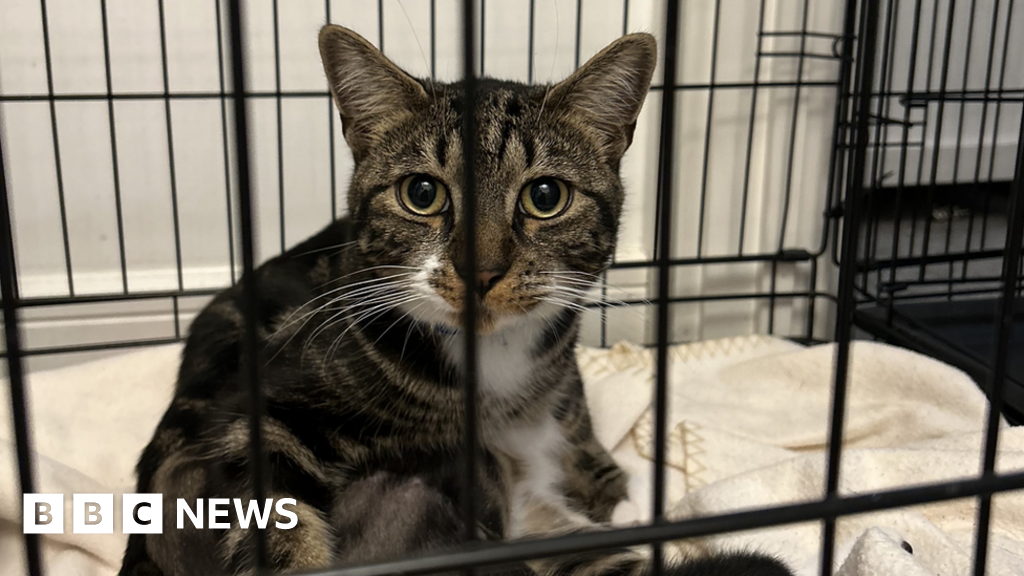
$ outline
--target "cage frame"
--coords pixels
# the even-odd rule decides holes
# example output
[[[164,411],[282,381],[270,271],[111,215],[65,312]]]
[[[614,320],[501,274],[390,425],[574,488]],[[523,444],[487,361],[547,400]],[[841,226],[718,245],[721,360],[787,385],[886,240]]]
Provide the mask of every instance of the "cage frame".
[[[467,542],[457,549],[424,556],[308,572],[310,576],[380,576],[397,573],[412,575],[459,569],[470,573],[476,568],[529,559],[624,546],[651,545],[660,559],[660,544],[678,539],[816,520],[822,521],[821,574],[832,574],[837,517],[959,498],[979,498],[973,571],[976,576],[985,574],[992,496],[1003,491],[1024,489],[1024,472],[996,474],[995,464],[1014,304],[1018,297],[1024,224],[1024,139],[1018,142],[995,332],[997,345],[987,386],[990,398],[979,477],[848,496],[838,494],[848,367],[858,301],[857,279],[864,274],[857,260],[865,196],[875,184],[865,182],[870,139],[880,0],[847,0],[840,57],[844,70],[838,88],[837,119],[853,118],[848,124],[836,121],[836,146],[849,141],[852,154],[834,154],[829,195],[841,209],[842,226],[826,227],[823,244],[830,230],[837,238],[839,277],[835,339],[837,345],[832,389],[825,496],[819,500],[677,521],[666,521],[664,511],[668,335],[672,302],[669,279],[674,268],[689,261],[672,258],[670,245],[675,101],[675,90],[665,90],[660,119],[661,138],[658,165],[659,249],[653,262],[628,263],[624,266],[655,266],[658,272],[655,401],[654,521],[649,525],[543,539],[495,543],[476,542],[472,528],[466,535]],[[259,286],[251,279],[254,268],[252,199],[249,171],[247,100],[260,96],[246,92],[241,0],[229,0],[232,89],[213,95],[234,101],[240,235],[246,316],[243,368],[249,391],[251,474],[257,499],[264,495],[266,470],[259,423],[263,408],[256,353],[257,340],[254,309]],[[2,142],[0,138],[0,286],[20,486],[23,493],[33,493],[35,487],[26,396],[24,358],[32,352],[22,349],[18,317],[20,310],[31,306],[101,301],[115,296],[74,296],[64,299],[20,299]],[[465,372],[466,456],[463,478],[463,517],[468,527],[475,526],[474,481],[477,438],[475,379],[476,369],[475,338],[468,337]],[[477,20],[474,0],[462,2],[464,77],[470,109],[475,95],[476,67],[474,57]],[[679,0],[667,0],[663,87],[675,87],[679,46]],[[468,146],[465,166],[467,198],[463,215],[472,231],[475,219],[473,185],[473,146]],[[28,575],[44,575],[38,535],[25,534]],[[263,530],[257,530],[257,569],[267,565]],[[467,298],[466,329],[471,337],[475,330],[475,300]],[[159,294],[129,295],[123,297],[148,298],[199,295],[183,290]],[[48,49],[47,68],[51,117],[58,95],[54,95]],[[475,138],[472,115],[467,115],[463,127],[464,142]],[[467,270],[475,269],[473,234],[468,234]],[[770,255],[774,264],[811,255],[786,253]],[[815,299],[821,296],[813,289],[792,297]],[[170,116],[164,44],[165,103]],[[108,59],[108,103],[119,97],[110,93]],[[284,97],[278,83],[277,101]],[[772,292],[767,298],[786,296]],[[147,340],[136,345],[161,343]]]

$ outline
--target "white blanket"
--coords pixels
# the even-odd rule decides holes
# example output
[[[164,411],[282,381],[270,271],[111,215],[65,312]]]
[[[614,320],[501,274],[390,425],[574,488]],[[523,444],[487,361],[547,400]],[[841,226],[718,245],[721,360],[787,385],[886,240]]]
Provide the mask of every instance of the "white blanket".
[[[754,336],[674,347],[671,354],[668,494],[672,518],[683,518],[816,499],[822,494],[833,346],[805,348],[777,339]],[[65,492],[67,533],[44,537],[44,556],[51,575],[109,576],[116,573],[125,541],[117,516],[113,535],[74,535],[70,529],[71,493],[114,492],[117,506],[121,492],[133,490],[133,465],[169,401],[181,347],[167,346],[31,376],[29,389],[39,492]],[[841,483],[842,493],[849,494],[970,476],[978,472],[986,400],[964,373],[922,356],[877,344],[857,343],[854,348]],[[906,575],[960,575],[969,573],[976,500],[966,499],[840,520],[837,532],[837,567],[841,576]],[[651,468],[651,351],[621,343],[610,350],[581,349],[579,354],[597,434],[631,475],[631,501],[617,511],[616,522],[631,523],[648,518]],[[714,549],[754,548],[778,554],[801,574],[817,574],[820,523],[812,523],[705,538],[677,545],[682,554]],[[0,461],[12,463],[0,467],[0,574],[22,573],[21,508],[8,413],[0,414]],[[995,498],[989,574],[1024,574],[1024,495],[1013,493]],[[1024,469],[1024,429],[1003,428],[1000,440],[999,471]]]
[[[668,468],[669,517],[677,519],[813,500],[823,495],[834,345],[803,347],[768,337],[746,337],[675,347],[671,354]],[[841,494],[857,494],[917,484],[969,477],[979,472],[986,398],[965,374],[940,362],[902,349],[860,341],[853,346],[840,486]],[[970,573],[977,500],[966,499],[842,519],[838,522],[836,568],[841,576],[950,576]],[[634,392],[652,387],[652,351],[620,344],[608,351],[582,350],[580,356],[590,380],[588,394],[602,439],[631,474],[631,506],[618,509],[617,522],[649,520],[652,447],[652,423],[647,396]],[[751,548],[777,554],[800,574],[818,574],[821,524],[812,523],[704,538],[679,545],[680,551]],[[996,497],[988,574],[1024,574],[1024,496],[1019,492]],[[1024,429],[1002,428],[997,471],[1024,470]]]

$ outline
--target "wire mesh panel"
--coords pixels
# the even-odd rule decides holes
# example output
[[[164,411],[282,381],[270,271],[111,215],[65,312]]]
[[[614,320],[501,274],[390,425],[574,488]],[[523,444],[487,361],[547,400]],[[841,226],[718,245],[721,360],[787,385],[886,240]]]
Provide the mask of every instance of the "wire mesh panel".
[[[26,352],[38,366],[53,366],[85,358],[52,355],[176,341],[211,293],[236,280],[240,269],[232,100],[226,5],[196,0],[169,3],[17,1],[1,7],[0,104],[4,112],[19,280],[26,308]],[[671,184],[679,199],[672,209],[671,267],[687,272],[673,275],[671,340],[686,341],[754,332],[828,340],[834,270],[818,264],[828,239],[831,156],[838,88],[851,62],[843,62],[843,12],[837,4],[816,0],[794,2],[721,0],[713,3],[682,4],[679,72],[673,91],[680,111],[672,127],[680,142]],[[326,91],[311,30],[325,20],[340,22],[366,35],[411,73],[441,79],[458,79],[461,47],[447,31],[457,29],[461,8],[454,1],[308,2],[254,2],[246,12],[249,93],[257,262],[296,244],[345,211],[344,193],[352,162]],[[662,5],[648,0],[478,2],[476,69],[488,76],[538,82],[558,80],[611,40],[630,30],[647,29],[660,36],[665,25]],[[665,88],[656,80],[623,168],[628,191],[616,262],[593,298],[583,334],[587,344],[608,345],[620,340],[654,342],[655,261],[662,227],[657,196],[658,108]]]
[[[1007,242],[1011,241],[1013,182],[1019,140],[1024,71],[1012,55],[1020,53],[1024,13],[1013,1],[977,0],[970,2],[891,2],[883,4],[873,102],[870,162],[866,177],[871,189],[864,204],[867,215],[860,255],[859,291],[871,301],[859,314],[870,331],[893,341],[927,351],[966,369],[980,381],[988,380],[996,342],[990,327],[996,316]],[[1011,361],[1007,414],[1018,423],[1024,413],[1024,365]],[[1014,334],[1014,346],[1024,344],[1020,325]]]
[[[827,2],[762,2],[740,25],[724,26],[729,0],[705,4],[617,2],[602,14],[608,38],[633,28],[638,10],[659,31],[664,54],[625,174],[638,193],[615,261],[595,295],[587,338],[603,345],[633,333],[655,345],[653,522],[637,527],[510,543],[475,543],[478,448],[475,205],[475,147],[463,155],[466,289],[461,502],[467,542],[456,551],[320,572],[338,575],[425,574],[626,546],[651,545],[660,571],[661,543],[723,532],[818,520],[822,524],[821,574],[832,574],[839,517],[958,498],[979,497],[974,556],[976,575],[985,573],[993,492],[1024,488],[1024,472],[995,474],[1000,415],[1013,400],[1014,313],[1019,303],[1024,215],[1024,148],[1017,87],[991,89],[992,73],[980,89],[967,89],[971,55],[965,52],[959,96],[948,89],[956,23],[963,20],[954,3],[931,3],[931,45],[942,44],[937,97],[928,81],[919,93],[914,82],[924,2],[887,2],[847,2],[840,12]],[[568,42],[556,26],[542,31],[541,2],[523,2],[526,59],[515,59],[492,30],[510,19],[505,4],[424,2],[413,4],[378,2],[375,10],[341,10],[339,1],[285,9],[282,2],[207,4],[205,18],[171,3],[116,5],[156,24],[158,35],[147,35],[113,17],[114,2],[99,2],[99,45],[91,55],[68,48],[77,38],[50,33],[54,12],[43,2],[5,5],[29,31],[0,47],[0,56],[40,35],[45,80],[33,79],[16,57],[1,78],[0,267],[7,362],[22,492],[35,491],[23,361],[28,356],[178,341],[189,319],[182,306],[244,276],[242,298],[246,327],[239,358],[245,383],[251,487],[258,500],[267,492],[267,465],[261,423],[264,414],[257,328],[260,285],[252,270],[345,210],[338,191],[347,162],[328,94],[287,62],[309,59],[308,49],[290,45],[284,25],[311,26],[340,13],[362,22],[386,51],[390,45],[385,23],[401,15],[424,36],[412,35],[424,76],[443,77],[441,51],[452,52],[472,110],[479,74],[507,66],[542,81],[541,44]],[[824,495],[820,500],[676,521],[664,518],[669,344],[674,341],[745,332],[782,334],[806,341],[834,336],[837,340]],[[953,284],[989,282],[990,316],[970,315],[987,329],[993,346],[980,356],[990,401],[980,477],[857,495],[839,492],[847,383],[855,326],[893,335],[908,315],[904,303],[935,295],[966,310]],[[20,333],[31,333],[34,312],[95,306],[95,314],[163,315],[171,327],[158,335],[24,346]],[[933,206],[945,179],[986,199],[970,210],[964,251],[952,252],[958,232],[913,215],[903,223],[912,128],[921,136],[915,169],[928,177],[916,183]],[[573,29],[565,69],[579,65],[591,3],[549,3]],[[998,134],[1012,107],[1018,110],[1011,169],[999,157],[1000,140],[986,147],[986,126]],[[958,103],[952,171],[942,172],[947,99]],[[116,81],[114,39],[120,32],[140,51],[126,65],[139,67]],[[899,167],[892,224],[882,223],[887,163],[892,153]],[[1015,12],[997,0],[987,15],[1009,47]],[[54,74],[61,49],[68,59],[100,60],[100,73]],[[998,258],[999,270],[979,279],[967,263],[976,255]],[[42,575],[38,539],[25,535],[29,575]],[[963,145],[977,92],[981,115],[974,149]],[[41,143],[28,135],[46,127],[45,178],[34,178]],[[264,530],[257,530],[253,554],[258,568],[268,563]],[[894,89],[900,53],[911,50],[907,83]],[[981,0],[970,4],[968,38],[985,15]],[[647,315],[634,325],[613,319],[632,305]],[[974,174],[962,183],[959,158],[974,153]],[[292,115],[327,122],[316,138]],[[463,116],[463,141],[479,137],[472,113]],[[159,199],[133,211],[128,198],[144,191]],[[444,19],[460,24],[458,42],[440,31]],[[1005,210],[996,210],[999,180],[1007,181]],[[209,66],[205,73],[174,68],[194,60]],[[195,89],[174,88],[171,76],[182,82],[212,83]],[[987,64],[993,69],[996,35],[989,33]],[[171,307],[157,314],[140,304],[160,301]],[[935,118],[915,127],[913,108]],[[74,190],[76,186],[104,188],[109,196]],[[901,27],[908,17],[913,23],[909,46]],[[913,228],[905,249],[901,229]],[[184,26],[175,48],[173,26]],[[826,262],[831,241],[835,267]],[[738,51],[726,64],[725,49]]]

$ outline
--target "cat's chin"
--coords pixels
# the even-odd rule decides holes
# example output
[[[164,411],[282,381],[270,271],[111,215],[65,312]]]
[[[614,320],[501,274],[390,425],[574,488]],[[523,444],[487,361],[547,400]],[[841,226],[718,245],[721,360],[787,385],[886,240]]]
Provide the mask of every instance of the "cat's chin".
[[[506,314],[496,314],[481,310],[477,318],[476,332],[478,336],[488,336],[499,332],[525,319],[527,314],[510,315]],[[463,323],[459,312],[450,312],[443,315],[434,315],[429,319],[417,318],[419,322],[430,325],[434,332],[443,335],[450,335],[462,332],[463,328]]]
[[[564,307],[546,302],[539,302],[532,306],[509,311],[499,310],[487,305],[479,305],[477,312],[477,322],[476,331],[478,336],[486,336],[496,334],[515,326],[533,322],[545,322],[561,313]],[[412,305],[406,311],[416,322],[430,327],[431,331],[443,335],[451,335],[461,333],[463,328],[462,312],[449,305],[430,307]]]

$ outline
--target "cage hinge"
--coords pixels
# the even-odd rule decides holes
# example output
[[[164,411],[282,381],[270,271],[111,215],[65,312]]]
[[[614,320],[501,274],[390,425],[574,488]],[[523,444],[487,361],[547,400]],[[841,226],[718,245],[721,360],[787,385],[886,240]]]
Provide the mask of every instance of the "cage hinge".
[[[911,285],[907,282],[884,282],[879,284],[879,291],[883,293],[889,293],[889,294],[907,290]]]
[[[834,219],[838,219],[844,217],[844,209],[842,204],[836,204],[825,211],[826,218]]]
[[[813,257],[806,249],[783,249],[778,252],[776,256],[776,260],[782,262],[794,262],[811,260]]]

